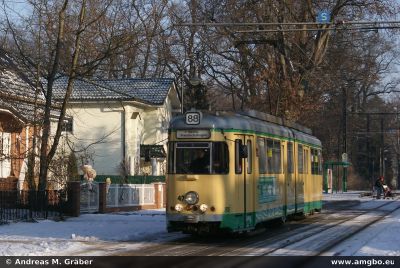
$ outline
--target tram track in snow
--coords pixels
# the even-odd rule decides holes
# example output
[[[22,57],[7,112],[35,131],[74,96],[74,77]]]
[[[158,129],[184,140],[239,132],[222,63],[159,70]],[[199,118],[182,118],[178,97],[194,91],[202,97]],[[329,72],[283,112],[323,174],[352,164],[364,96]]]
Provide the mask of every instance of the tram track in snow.
[[[298,239],[296,239],[284,246],[267,253],[268,254],[263,253],[262,256],[318,256],[336,245],[353,236],[375,223],[383,219],[388,215],[400,208],[400,204],[394,200],[379,207],[375,210],[369,211],[360,215],[351,216],[345,220],[341,220],[328,226],[323,226],[326,228],[318,228],[317,232],[311,233],[311,234]],[[387,210],[382,208],[387,208]]]
[[[302,250],[305,248],[310,248],[310,246],[304,247],[302,241],[310,240],[314,237],[332,230],[342,225],[352,225],[348,222],[369,213],[375,213],[374,210],[390,205],[386,203],[372,209],[350,211],[345,213],[336,213],[324,215],[324,219],[319,220],[320,217],[314,217],[314,219],[307,219],[301,223],[306,224],[308,221],[308,225],[298,228],[296,228],[288,232],[281,232],[265,239],[262,239],[266,236],[264,235],[256,242],[252,242],[252,241],[233,250],[226,250],[226,252],[216,252],[209,254],[203,253],[204,255],[211,256],[256,256],[279,255],[297,255],[301,256],[308,255],[314,255],[307,251]],[[291,247],[297,243],[300,243],[299,249],[289,250],[285,251],[286,248]],[[316,243],[310,242],[314,245],[319,245],[321,240],[319,237]],[[363,219],[363,223],[367,222],[367,220]],[[388,214],[384,213],[383,217]],[[370,218],[369,214],[366,218]],[[197,252],[198,254],[202,254],[201,252]]]
[[[127,251],[118,255],[163,256],[275,256],[283,256],[287,255],[294,256],[316,256],[331,248],[339,243],[387,216],[394,211],[400,208],[400,203],[393,201],[385,201],[384,204],[371,203],[372,206],[363,208],[356,208],[349,207],[342,211],[338,211],[331,209],[326,212],[312,216],[298,222],[292,222],[280,228],[274,228],[266,231],[258,235],[221,239],[209,238],[186,238],[147,248],[143,248],[137,252]]]

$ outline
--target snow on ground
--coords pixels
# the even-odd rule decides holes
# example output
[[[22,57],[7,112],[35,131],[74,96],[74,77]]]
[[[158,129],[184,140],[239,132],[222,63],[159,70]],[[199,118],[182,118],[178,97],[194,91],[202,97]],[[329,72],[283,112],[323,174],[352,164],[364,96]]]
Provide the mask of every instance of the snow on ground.
[[[176,234],[168,234],[166,230],[165,214],[165,210],[148,210],[125,213],[103,214],[84,214],[79,217],[74,217],[68,218],[64,221],[41,220],[36,223],[26,222],[11,223],[6,225],[0,225],[0,255],[4,256],[45,255],[45,256],[56,255],[85,255],[86,252],[93,253],[93,248],[99,247],[99,254],[101,254],[101,246],[105,244],[112,248],[113,244],[117,244],[121,250],[123,244],[125,249],[135,249],[156,242],[170,240],[182,235]],[[111,243],[117,241],[125,242],[123,243]]]
[[[329,251],[338,256],[400,256],[400,210],[396,210],[395,212],[378,223],[370,226],[356,235],[355,237],[342,243]]]
[[[165,210],[160,210],[149,210],[124,213],[104,214],[84,214],[77,218],[68,218],[64,221],[41,220],[35,223],[25,222],[12,223],[5,225],[0,225],[0,256],[50,256],[87,255],[96,256],[121,252],[140,248],[155,243],[174,239],[185,236],[178,233],[166,233]],[[378,223],[373,224],[350,239],[330,250],[330,255],[353,256],[400,256],[400,209]],[[388,202],[384,200],[373,200],[371,196],[361,197],[359,192],[324,194],[322,198],[326,201],[347,200],[360,200],[361,207],[367,208],[376,206],[376,202]]]
[[[397,209],[391,214],[385,217],[385,219],[371,225],[358,233],[353,237],[330,249],[327,255],[346,256],[400,256],[400,209]],[[377,200],[367,196],[360,198],[359,193],[353,192],[348,193],[341,193],[330,195],[331,194],[324,195],[324,200],[356,199],[358,198],[361,202],[359,208],[367,209],[372,208],[376,205],[377,202],[387,202],[391,200],[383,199]],[[397,197],[395,202],[400,202]],[[395,204],[393,205],[397,206],[399,205]]]

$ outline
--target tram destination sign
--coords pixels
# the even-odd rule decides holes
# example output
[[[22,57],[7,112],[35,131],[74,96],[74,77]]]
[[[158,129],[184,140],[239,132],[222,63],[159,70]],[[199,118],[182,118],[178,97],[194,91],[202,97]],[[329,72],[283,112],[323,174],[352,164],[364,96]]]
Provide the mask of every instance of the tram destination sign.
[[[211,135],[210,130],[177,130],[177,138],[180,139],[206,139],[210,138]]]

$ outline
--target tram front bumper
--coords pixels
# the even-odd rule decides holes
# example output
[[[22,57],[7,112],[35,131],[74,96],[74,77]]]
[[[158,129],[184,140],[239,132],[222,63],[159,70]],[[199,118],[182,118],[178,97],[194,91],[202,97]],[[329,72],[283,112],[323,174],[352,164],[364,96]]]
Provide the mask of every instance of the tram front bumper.
[[[167,221],[183,222],[188,223],[208,222],[221,222],[223,217],[221,216],[223,215],[217,215],[197,214],[184,214],[172,213],[168,213],[167,216]]]

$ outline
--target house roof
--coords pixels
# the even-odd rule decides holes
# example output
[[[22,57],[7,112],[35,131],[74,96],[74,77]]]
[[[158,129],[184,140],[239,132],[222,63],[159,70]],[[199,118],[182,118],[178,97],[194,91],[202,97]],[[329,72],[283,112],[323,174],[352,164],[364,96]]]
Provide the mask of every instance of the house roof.
[[[76,79],[74,82],[74,88],[69,101],[80,101],[103,100],[132,100],[154,105],[162,105],[169,94],[170,90],[173,86],[174,80],[170,78],[150,78],[146,79],[140,78],[128,78],[130,79],[107,80],[100,80]],[[53,89],[55,99],[62,99],[67,85],[68,79],[64,76],[55,81]]]
[[[35,88],[28,78],[17,64],[17,61],[8,54],[4,50],[0,49],[0,108],[8,110],[22,119],[26,121],[34,121],[34,110]],[[43,102],[44,98],[43,94],[38,94],[38,100]],[[39,114],[43,112],[42,106],[38,106],[38,110]]]
[[[9,94],[13,96],[17,96],[25,98],[29,98],[34,99],[35,97],[35,88],[31,85],[30,81],[17,66],[14,59],[13,59],[4,51],[0,49],[0,86],[2,94]],[[41,94],[38,98],[45,99]]]

